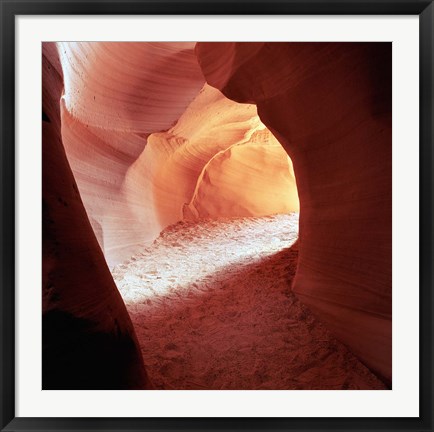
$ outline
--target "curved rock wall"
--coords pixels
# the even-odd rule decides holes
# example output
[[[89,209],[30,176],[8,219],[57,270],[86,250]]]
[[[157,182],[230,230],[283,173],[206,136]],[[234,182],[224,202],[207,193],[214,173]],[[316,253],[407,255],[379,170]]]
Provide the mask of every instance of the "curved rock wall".
[[[233,145],[215,154],[204,167],[198,179],[194,193],[190,202],[184,209],[184,218],[217,218],[223,216],[231,217],[258,216],[296,212],[300,211],[296,184],[291,161],[280,144],[267,129],[263,129],[254,133],[248,142]]]
[[[194,54],[194,43],[151,43],[81,42],[75,43],[63,42],[58,44],[65,85],[65,104],[68,111],[76,118],[86,125],[111,130],[127,131],[141,134],[164,130],[172,126],[184,111],[187,105],[195,96],[202,87],[204,80]]]
[[[222,95],[218,90],[206,85],[180,118],[176,125],[167,132],[152,134],[148,139],[148,145],[143,154],[143,164],[147,160],[152,160],[154,168],[152,178],[154,194],[154,203],[162,227],[182,219],[261,215],[298,211],[298,199],[292,166],[282,147],[260,121],[254,105],[234,103]],[[272,185],[276,188],[273,194],[267,194],[265,188]],[[280,202],[269,197],[273,195],[285,198]]]
[[[298,199],[292,166],[281,146],[259,120],[255,105],[239,104],[228,99],[213,87],[206,85],[191,43],[58,43],[62,68],[65,76],[65,91],[61,101],[62,139],[91,224],[110,267],[128,259],[143,245],[155,239],[163,228],[184,218],[226,216],[245,216],[298,211]],[[220,152],[225,152],[225,164],[222,157],[214,158]],[[276,188],[272,194],[266,192],[271,187]],[[244,185],[239,189],[240,180]]]
[[[43,102],[44,114],[44,322],[51,322],[50,328],[72,329],[71,335],[86,333],[104,337],[98,341],[103,351],[124,342],[129,346],[126,358],[114,360],[136,365],[129,369],[141,377],[141,385],[148,385],[139,363],[132,327],[103,259],[111,266],[130,257],[140,245],[155,238],[162,228],[183,218],[261,215],[299,210],[294,170],[300,197],[300,258],[293,288],[297,295],[370,367],[390,383],[391,379],[391,44],[380,43],[197,43],[195,58],[193,43],[59,43],[60,62],[54,44],[44,44]],[[129,377],[122,376],[117,384],[130,386]],[[43,338],[55,346],[56,334]],[[88,281],[81,273],[94,274]],[[49,365],[55,373],[57,361]],[[90,268],[81,268],[83,261]]]
[[[158,219],[153,201],[153,194],[149,176],[151,161],[144,161],[144,167],[138,167],[137,160],[145,149],[149,134],[171,128],[203,86],[204,80],[193,51],[194,43],[58,43],[62,68],[65,78],[65,89],[61,105],[63,142],[88,215],[106,259],[110,267],[129,258],[143,244],[156,238],[163,227]],[[141,176],[126,175],[133,165],[139,170]]]
[[[392,200],[391,171],[391,43],[262,43],[252,45],[247,43],[197,43],[196,52],[207,82],[219,89],[229,98],[238,102],[256,103],[261,120],[279,140],[292,159],[300,198],[300,251],[298,268],[293,287],[295,292],[362,361],[391,384],[391,204]]]
[[[63,80],[56,45],[44,42],[42,59],[43,71],[43,218],[43,278],[42,282],[43,310],[42,326],[43,332],[43,389],[139,389],[152,387],[147,377],[133,327],[124,304],[111,276],[88,219],[62,145],[59,101],[63,87]]]

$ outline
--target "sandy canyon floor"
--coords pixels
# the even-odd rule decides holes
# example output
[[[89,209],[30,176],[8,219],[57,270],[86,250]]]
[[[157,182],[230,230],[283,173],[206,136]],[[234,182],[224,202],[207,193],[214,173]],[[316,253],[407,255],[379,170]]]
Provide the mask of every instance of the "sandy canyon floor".
[[[289,289],[296,269],[297,255],[298,214],[252,218],[240,218],[178,223],[165,229],[154,243],[113,270],[114,279],[125,301],[137,334],[149,376],[157,389],[381,389],[386,388],[346,347],[333,338],[326,328],[302,305]]]

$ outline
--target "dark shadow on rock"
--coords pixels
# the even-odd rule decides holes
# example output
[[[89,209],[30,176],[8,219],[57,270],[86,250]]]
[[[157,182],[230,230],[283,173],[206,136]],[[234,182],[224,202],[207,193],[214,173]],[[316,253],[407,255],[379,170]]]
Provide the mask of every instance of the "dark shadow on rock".
[[[119,326],[116,327],[117,331],[106,332],[96,329],[97,325],[89,321],[58,310],[53,310],[44,314],[42,328],[43,332],[42,359],[42,390],[121,390],[142,389],[143,377],[133,377],[131,365],[137,362],[137,351],[133,340],[129,334],[122,333]]]

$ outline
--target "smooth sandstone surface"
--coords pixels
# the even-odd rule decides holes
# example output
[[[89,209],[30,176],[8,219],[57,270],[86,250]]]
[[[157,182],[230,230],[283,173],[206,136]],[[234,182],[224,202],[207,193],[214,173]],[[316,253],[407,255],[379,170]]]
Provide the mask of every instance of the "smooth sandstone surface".
[[[291,162],[281,146],[259,119],[255,105],[240,104],[228,99],[218,90],[206,85],[191,43],[57,43],[65,81],[65,90],[61,100],[62,139],[89,218],[110,268],[127,259],[144,245],[153,241],[163,228],[185,218],[262,215],[298,211],[299,205]]]
[[[148,137],[151,133],[169,129],[178,119],[203,86],[204,80],[193,51],[194,43],[111,43],[57,43],[64,76],[65,88],[61,103],[63,142],[88,215],[106,259],[110,267],[128,258],[141,243],[151,241],[157,237],[162,227],[157,217],[153,199],[152,178],[149,177],[154,160],[145,160],[142,167],[136,162],[146,147]],[[135,175],[128,171],[133,167],[140,175]]]
[[[58,47],[64,76],[65,90],[65,104],[70,113],[85,124],[107,129],[134,132],[138,134],[166,130],[174,124],[203,85],[204,79],[195,57],[194,50],[195,42],[160,43],[74,42],[59,42]]]
[[[150,385],[145,373],[131,322],[108,270],[154,240],[165,227],[184,219],[256,216],[300,210],[299,260],[292,288],[301,301],[372,370],[391,386],[391,44],[347,43],[60,43],[44,45],[43,65],[44,237],[44,328],[50,329],[45,360],[53,382],[66,370],[73,371],[68,386],[92,385],[96,388],[142,388]],[[86,346],[84,353],[68,352],[68,344],[78,341]],[[108,381],[104,379],[111,369],[125,368]],[[67,334],[64,345],[58,345],[61,332]],[[86,381],[90,370],[96,371],[94,381]],[[104,357],[113,359],[101,369]],[[84,365],[84,354],[93,361]]]
[[[184,209],[184,219],[215,218],[233,216],[264,216],[270,214],[280,214],[293,212],[299,210],[299,205],[296,184],[291,161],[282,147],[267,129],[255,133],[247,143],[233,145],[227,149],[216,154],[205,166],[199,178],[191,201]]]
[[[107,266],[88,219],[62,144],[59,103],[63,86],[62,73],[55,44],[43,43],[43,189],[42,198],[43,214],[42,317],[43,339],[43,389],[142,389],[151,387],[144,368],[141,354],[130,318]]]
[[[238,102],[256,103],[261,120],[281,143],[293,161],[300,200],[300,242],[299,262],[292,290],[361,360],[390,384],[392,375],[391,360],[391,233],[391,154],[391,43],[264,43],[253,46],[246,43],[197,43],[196,52],[207,82],[219,89],[229,98]]]
[[[153,177],[155,207],[158,213],[160,223],[164,227],[183,219],[200,219],[198,218],[262,215],[298,211],[298,200],[295,181],[291,163],[282,147],[260,121],[254,105],[234,103],[212,87],[205,85],[198,96],[189,106],[173,128],[166,132],[153,134],[148,139],[148,147],[142,156],[151,160],[156,159],[150,155],[156,155],[158,168]],[[276,200],[275,196],[281,196],[282,201]],[[271,185],[275,187],[273,193],[269,187]]]

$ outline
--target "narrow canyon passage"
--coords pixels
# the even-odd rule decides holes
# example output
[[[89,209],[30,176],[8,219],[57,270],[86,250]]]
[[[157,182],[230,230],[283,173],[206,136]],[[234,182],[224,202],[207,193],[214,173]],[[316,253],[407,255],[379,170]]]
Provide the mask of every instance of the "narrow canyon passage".
[[[42,265],[43,390],[236,389],[377,389],[392,388],[392,47],[391,43],[159,42],[52,42],[43,44],[42,69],[43,122]]]
[[[135,328],[148,374],[156,389],[382,389],[386,387],[298,301],[290,289],[297,263],[298,213],[288,215],[179,222],[166,228],[151,246],[145,247],[128,261],[115,267],[111,272],[126,304]]]

